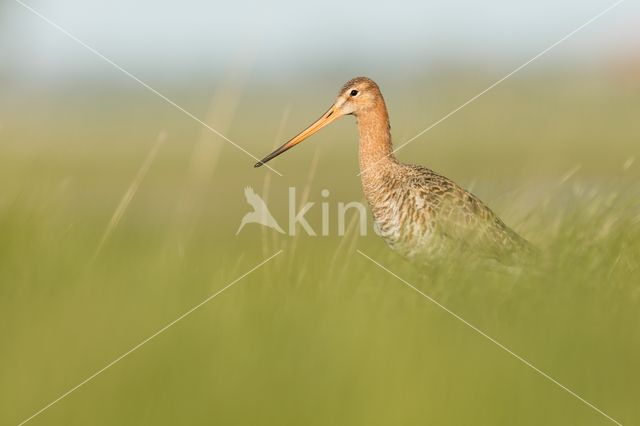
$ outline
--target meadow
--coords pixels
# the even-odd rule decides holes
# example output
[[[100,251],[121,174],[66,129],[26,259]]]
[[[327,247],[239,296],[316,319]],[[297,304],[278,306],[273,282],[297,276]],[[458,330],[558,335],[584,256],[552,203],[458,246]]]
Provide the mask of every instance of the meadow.
[[[19,423],[272,255],[280,254],[28,422],[34,425],[193,424],[262,425],[606,425],[615,423],[537,372],[359,253],[366,254],[620,423],[640,424],[640,104],[638,85],[605,72],[552,72],[538,69],[527,77],[515,77],[398,152],[400,160],[424,164],[470,188],[510,225],[542,250],[541,264],[513,275],[461,264],[458,258],[432,269],[421,269],[392,253],[376,235],[359,236],[353,221],[344,237],[337,236],[333,221],[330,236],[282,235],[252,224],[236,234],[242,216],[250,210],[242,191],[248,185],[264,196],[274,216],[285,223],[289,186],[310,201],[347,202],[363,199],[357,172],[357,135],[352,118],[343,119],[271,163],[283,176],[252,167],[254,160],[127,78],[102,84],[80,82],[72,87],[6,88],[0,111],[0,425]],[[295,86],[241,82],[231,79],[165,87],[163,93],[259,157],[310,123],[327,108],[344,79],[326,78],[300,92]],[[447,74],[379,82],[389,106],[395,143],[405,141],[491,83],[492,76]],[[320,210],[316,204],[306,218],[319,229]]]

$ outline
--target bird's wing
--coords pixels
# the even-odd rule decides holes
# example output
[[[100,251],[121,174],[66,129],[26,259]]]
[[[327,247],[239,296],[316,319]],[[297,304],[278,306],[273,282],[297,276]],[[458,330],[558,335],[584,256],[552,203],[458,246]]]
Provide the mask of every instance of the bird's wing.
[[[462,195],[456,197],[452,214],[446,219],[442,221],[442,226],[446,228],[445,232],[453,234],[457,238],[462,238],[470,245],[490,256],[504,259],[513,257],[528,251],[530,246],[528,242],[505,224],[495,213],[478,198],[464,189],[458,187],[459,191],[463,191]]]
[[[512,230],[488,207],[477,197],[449,179],[423,167],[417,166],[413,169],[418,177],[416,180],[420,181],[418,187],[424,192],[422,196],[428,198],[428,202],[433,208],[434,220],[438,233],[448,239],[462,243],[467,248],[472,248],[501,256],[520,250],[529,244],[525,240]]]

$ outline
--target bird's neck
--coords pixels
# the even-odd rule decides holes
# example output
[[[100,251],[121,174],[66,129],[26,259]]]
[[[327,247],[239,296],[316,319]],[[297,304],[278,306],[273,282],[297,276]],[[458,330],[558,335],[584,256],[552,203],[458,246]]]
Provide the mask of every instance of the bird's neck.
[[[359,159],[360,171],[364,180],[365,175],[373,175],[375,170],[379,172],[389,166],[397,163],[392,148],[389,120],[388,113],[384,101],[381,97],[378,103],[371,108],[357,115],[357,124],[359,135]]]

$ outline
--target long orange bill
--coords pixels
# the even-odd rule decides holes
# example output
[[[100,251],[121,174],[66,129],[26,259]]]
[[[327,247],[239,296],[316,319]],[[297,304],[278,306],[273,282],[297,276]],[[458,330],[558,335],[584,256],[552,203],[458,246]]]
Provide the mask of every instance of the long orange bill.
[[[341,116],[337,107],[333,105],[323,116],[296,136],[284,144],[255,164],[254,167],[259,167],[274,158],[298,144],[335,120]]]

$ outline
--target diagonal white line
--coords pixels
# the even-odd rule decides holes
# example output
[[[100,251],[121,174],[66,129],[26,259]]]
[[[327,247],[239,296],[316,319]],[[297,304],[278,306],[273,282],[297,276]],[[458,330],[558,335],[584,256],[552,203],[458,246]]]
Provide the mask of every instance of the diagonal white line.
[[[61,26],[45,16],[29,5],[20,0],[14,0],[19,4],[79,44],[135,81],[186,115],[229,143],[255,160],[259,161],[261,160],[241,146],[234,142],[223,134],[200,119],[140,79],[106,56],[77,37]],[[269,169],[280,176],[284,176],[269,165],[265,164]]]
[[[619,0],[614,3],[560,39],[543,50],[533,57],[510,72],[483,90],[426,128],[394,149],[387,157],[397,152],[429,131],[440,124],[447,119],[508,79],[568,39],[618,6],[626,0]],[[375,166],[381,159],[358,173],[358,176]]]
[[[461,322],[511,355],[518,360],[567,392],[591,408],[617,425],[622,426],[622,424],[582,397],[556,380],[546,373],[490,336],[472,324],[431,297],[396,274],[358,249],[357,252],[390,274],[431,302]]]
[[[73,387],[17,425],[22,426],[46,410],[66,397],[70,394],[102,373],[165,331],[207,303],[262,266],[283,252],[282,249],[252,268],[240,276],[187,311],[133,347]]]

